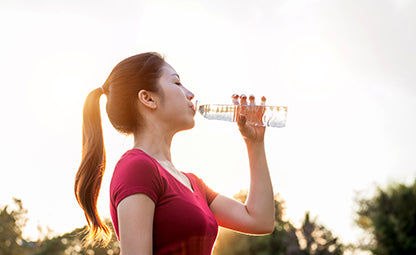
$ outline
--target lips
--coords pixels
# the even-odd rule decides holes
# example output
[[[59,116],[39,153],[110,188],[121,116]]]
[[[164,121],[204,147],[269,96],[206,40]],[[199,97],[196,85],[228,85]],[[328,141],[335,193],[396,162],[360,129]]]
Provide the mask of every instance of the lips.
[[[195,116],[196,111],[194,106],[193,103],[190,107],[192,110]]]

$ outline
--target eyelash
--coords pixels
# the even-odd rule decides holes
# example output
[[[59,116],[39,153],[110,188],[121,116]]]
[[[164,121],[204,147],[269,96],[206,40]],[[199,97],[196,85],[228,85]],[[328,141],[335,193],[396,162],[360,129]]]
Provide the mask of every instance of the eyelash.
[[[181,86],[183,85],[179,82],[178,82],[174,84],[177,84],[175,85]]]

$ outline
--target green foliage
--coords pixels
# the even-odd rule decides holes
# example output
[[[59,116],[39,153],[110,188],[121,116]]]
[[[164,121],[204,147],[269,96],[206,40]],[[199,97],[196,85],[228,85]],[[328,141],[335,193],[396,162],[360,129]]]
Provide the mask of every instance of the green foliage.
[[[284,200],[277,195],[275,197],[275,227],[272,234],[263,236],[255,236],[243,234],[229,230],[221,229],[213,253],[215,255],[244,255],[248,254],[259,255],[307,255],[311,254],[318,255],[336,255],[343,254],[344,246],[338,242],[338,239],[333,237],[331,232],[323,226],[318,224],[315,220],[311,221],[308,213],[306,213],[303,224],[298,230],[288,221],[284,219],[285,213]],[[241,191],[233,197],[244,203],[247,197],[247,191]]]
[[[412,185],[408,186],[401,184],[390,185],[385,191],[378,186],[375,196],[369,199],[362,198],[358,200],[359,210],[358,208],[356,222],[358,226],[372,234],[374,238],[374,242],[365,244],[364,245],[375,254],[383,255],[386,254],[416,254],[416,180]]]
[[[26,215],[27,211],[23,208],[22,201],[14,198],[14,204],[17,208],[13,210],[9,210],[8,206],[4,206],[4,207],[0,209],[0,255],[5,254],[14,255],[18,255],[25,254],[24,241],[21,236],[22,234],[22,229],[26,223]]]
[[[337,238],[333,237],[330,231],[323,226],[310,219],[309,213],[306,213],[304,221],[301,227],[297,229],[287,220],[285,220],[285,209],[283,200],[277,194],[275,197],[275,227],[273,233],[269,235],[259,236],[247,235],[224,229],[221,229],[216,245],[213,252],[214,255],[244,255],[248,254],[261,255],[278,255],[282,254],[289,255],[335,255],[342,254],[344,246],[338,242]],[[27,221],[26,212],[20,200],[16,199],[14,201],[16,209],[10,211],[7,205],[0,209],[0,255],[28,255],[113,255],[120,253],[119,244],[113,229],[113,237],[110,243],[107,247],[94,247],[82,248],[82,239],[84,238],[86,226],[74,230],[68,233],[59,236],[51,237],[47,235],[35,242],[27,242],[22,237],[22,229]],[[244,203],[247,197],[247,191],[241,191],[233,197]],[[112,226],[111,222],[107,219],[107,225]]]
[[[82,248],[82,239],[84,238],[86,226],[74,230],[63,235],[50,238],[46,236],[40,240],[32,242],[27,241],[22,238],[22,229],[25,225],[27,221],[27,210],[23,208],[22,202],[18,199],[14,199],[14,205],[15,209],[9,209],[8,205],[0,209],[0,255],[73,255],[113,255],[120,253],[119,245],[113,230],[113,237],[109,245],[105,247],[96,247]],[[106,223],[111,227],[111,222],[107,219]]]
[[[312,221],[311,222],[309,212],[307,212],[303,223],[301,228],[297,230],[297,236],[299,237],[302,254],[330,255],[338,255],[343,254],[344,248],[342,244],[338,243],[338,238],[334,237],[330,231],[323,226],[317,223],[316,220]]]
[[[105,247],[99,247],[101,246],[82,248],[82,241],[85,236],[86,230],[86,226],[82,227],[84,228],[79,228],[72,231],[63,235],[55,237],[51,239],[46,239],[38,244],[38,248],[35,255],[92,255],[90,254],[99,255],[112,255],[119,254],[120,250],[118,240],[117,242],[116,236],[112,228],[111,228],[113,232],[112,239],[109,244]],[[108,220],[106,220],[107,225],[111,226],[111,222]]]

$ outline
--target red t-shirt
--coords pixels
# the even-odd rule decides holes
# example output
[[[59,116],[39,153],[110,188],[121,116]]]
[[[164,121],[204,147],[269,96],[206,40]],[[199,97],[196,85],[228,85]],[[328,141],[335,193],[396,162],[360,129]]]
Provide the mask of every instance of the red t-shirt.
[[[126,152],[121,158],[117,164],[114,171],[110,186],[110,197],[111,203],[110,207],[112,219],[116,234],[119,238],[117,207],[121,200],[132,194],[141,193],[145,194],[151,198],[155,203],[155,207],[153,227],[153,253],[158,255],[165,254],[210,254],[218,232],[218,225],[215,217],[209,208],[209,205],[218,194],[207,187],[202,180],[190,173],[184,173],[191,182],[193,191],[180,182],[165,169],[154,159],[139,149],[133,149]]]

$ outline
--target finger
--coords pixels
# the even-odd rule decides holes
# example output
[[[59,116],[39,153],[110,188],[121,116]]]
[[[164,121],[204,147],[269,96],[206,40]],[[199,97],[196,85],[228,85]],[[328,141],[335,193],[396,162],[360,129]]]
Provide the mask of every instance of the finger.
[[[255,99],[254,95],[250,95],[249,98],[249,103],[247,111],[247,120],[249,124],[256,124],[256,120],[255,107]]]
[[[259,125],[263,126],[263,121],[262,121],[264,113],[265,113],[266,99],[264,96],[261,99],[261,101],[259,109],[257,112],[257,117]]]
[[[244,115],[244,125],[247,120],[247,96],[244,94],[243,93],[240,97],[240,104],[237,118],[240,119],[240,115]]]
[[[247,96],[243,94],[240,97],[240,106],[241,104],[240,114],[244,114],[244,116],[247,112]]]
[[[237,119],[238,114],[239,110],[239,103],[238,98],[239,100],[239,95],[237,94],[233,94],[232,97],[233,104],[234,106],[233,121],[236,121]]]
[[[261,115],[263,115],[266,109],[266,98],[263,96],[261,99],[261,104],[262,108],[261,106],[262,112],[261,110]]]
[[[261,106],[265,106],[266,104],[266,98],[263,96],[261,99]]]
[[[243,93],[240,97],[240,103],[241,105],[246,104],[247,106],[247,96],[244,94]]]
[[[250,106],[254,106],[255,104],[255,99],[254,95],[250,95],[249,98],[249,104]]]
[[[237,94],[233,94],[232,96],[232,100],[234,105],[239,105],[239,103],[238,98],[239,100],[239,95]]]

